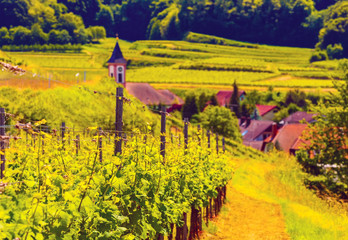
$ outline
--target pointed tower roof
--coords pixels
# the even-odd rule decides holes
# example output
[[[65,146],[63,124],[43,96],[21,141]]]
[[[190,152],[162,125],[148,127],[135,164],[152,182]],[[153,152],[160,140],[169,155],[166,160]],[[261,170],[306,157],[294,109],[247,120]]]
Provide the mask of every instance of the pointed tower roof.
[[[108,61],[108,63],[121,63],[126,64],[127,62],[124,58],[120,48],[119,45],[118,40],[118,36],[117,39],[115,47],[113,51],[112,55]]]

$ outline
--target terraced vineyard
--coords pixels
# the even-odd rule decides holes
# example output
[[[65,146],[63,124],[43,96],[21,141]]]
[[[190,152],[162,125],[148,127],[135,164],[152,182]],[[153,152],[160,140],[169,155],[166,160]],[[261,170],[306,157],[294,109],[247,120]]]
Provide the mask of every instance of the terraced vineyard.
[[[216,45],[204,43],[197,43],[182,41],[137,41],[132,43],[124,41],[119,41],[124,56],[128,61],[127,82],[144,82],[160,84],[179,84],[183,86],[192,85],[218,85],[222,87],[231,86],[235,80],[242,86],[265,87],[270,86],[284,88],[331,88],[333,85],[331,80],[342,80],[342,75],[337,69],[339,61],[328,61],[309,63],[309,59],[313,50],[309,49],[271,46],[245,43],[225,40],[225,45]],[[106,62],[110,56],[115,43],[115,39],[110,38],[101,41],[101,44],[87,45],[83,47],[82,53],[51,53],[23,52],[6,52],[7,57],[26,64],[32,72],[39,72],[44,75],[50,72],[56,79],[76,83],[76,74],[86,72],[88,81],[96,81],[107,75]]]

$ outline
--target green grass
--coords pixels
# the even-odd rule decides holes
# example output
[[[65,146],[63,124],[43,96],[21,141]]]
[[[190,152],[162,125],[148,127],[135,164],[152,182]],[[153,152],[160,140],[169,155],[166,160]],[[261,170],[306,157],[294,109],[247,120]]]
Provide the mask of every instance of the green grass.
[[[267,86],[296,88],[300,87],[315,88],[321,87],[323,88],[332,87],[331,81],[322,81],[334,79],[340,80],[343,76],[337,69],[339,61],[328,61],[309,63],[309,59],[312,53],[313,49],[271,46],[246,43],[204,35],[191,33],[186,37],[192,42],[184,41],[137,41],[132,43],[120,40],[119,42],[124,56],[128,61],[127,81],[133,82],[166,83],[177,83],[185,85],[196,84],[227,86],[231,84],[236,80],[240,86]],[[76,73],[87,72],[87,81],[97,81],[107,75],[106,62],[109,58],[115,44],[115,38],[101,40],[100,44],[91,44],[83,46],[83,53],[65,53],[59,54],[55,53],[17,52],[6,52],[6,55],[17,62],[23,62],[28,65],[27,69],[44,74],[50,73],[56,76],[56,79],[64,79],[69,82],[76,82]],[[269,81],[270,78],[280,76],[280,74],[286,74],[294,78],[290,81]],[[214,42],[218,44],[209,44]]]
[[[286,224],[286,230],[292,239],[318,239],[327,240],[348,239],[348,224],[347,209],[342,208],[339,204],[335,204],[331,207],[324,201],[320,199],[312,192],[305,187],[303,183],[305,176],[295,159],[284,154],[275,154],[248,158],[244,156],[244,160],[236,159],[239,166],[236,171],[233,178],[232,183],[236,189],[244,194],[254,198],[272,203],[280,204],[282,208]]]

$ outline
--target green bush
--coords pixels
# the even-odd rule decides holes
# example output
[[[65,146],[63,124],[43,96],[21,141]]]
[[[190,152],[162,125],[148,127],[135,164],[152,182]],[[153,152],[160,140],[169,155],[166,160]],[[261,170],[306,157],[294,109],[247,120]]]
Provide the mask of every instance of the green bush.
[[[308,60],[312,63],[313,62],[319,61],[323,61],[328,59],[328,56],[326,52],[324,51],[315,51],[310,58],[310,60]]]
[[[328,58],[331,59],[339,59],[343,58],[343,50],[344,52],[342,45],[340,44],[334,44],[334,46],[333,47],[330,43],[330,45],[328,45],[326,50],[327,52]]]

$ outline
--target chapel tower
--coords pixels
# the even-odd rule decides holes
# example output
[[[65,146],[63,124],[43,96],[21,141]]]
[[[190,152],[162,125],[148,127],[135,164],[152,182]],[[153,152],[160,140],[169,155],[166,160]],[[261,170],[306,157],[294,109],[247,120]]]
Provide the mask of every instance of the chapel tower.
[[[127,62],[124,58],[118,43],[118,37],[116,37],[116,44],[114,49],[112,55],[108,61],[108,73],[109,77],[114,77],[116,82],[122,84],[125,88],[126,86],[126,66]]]

